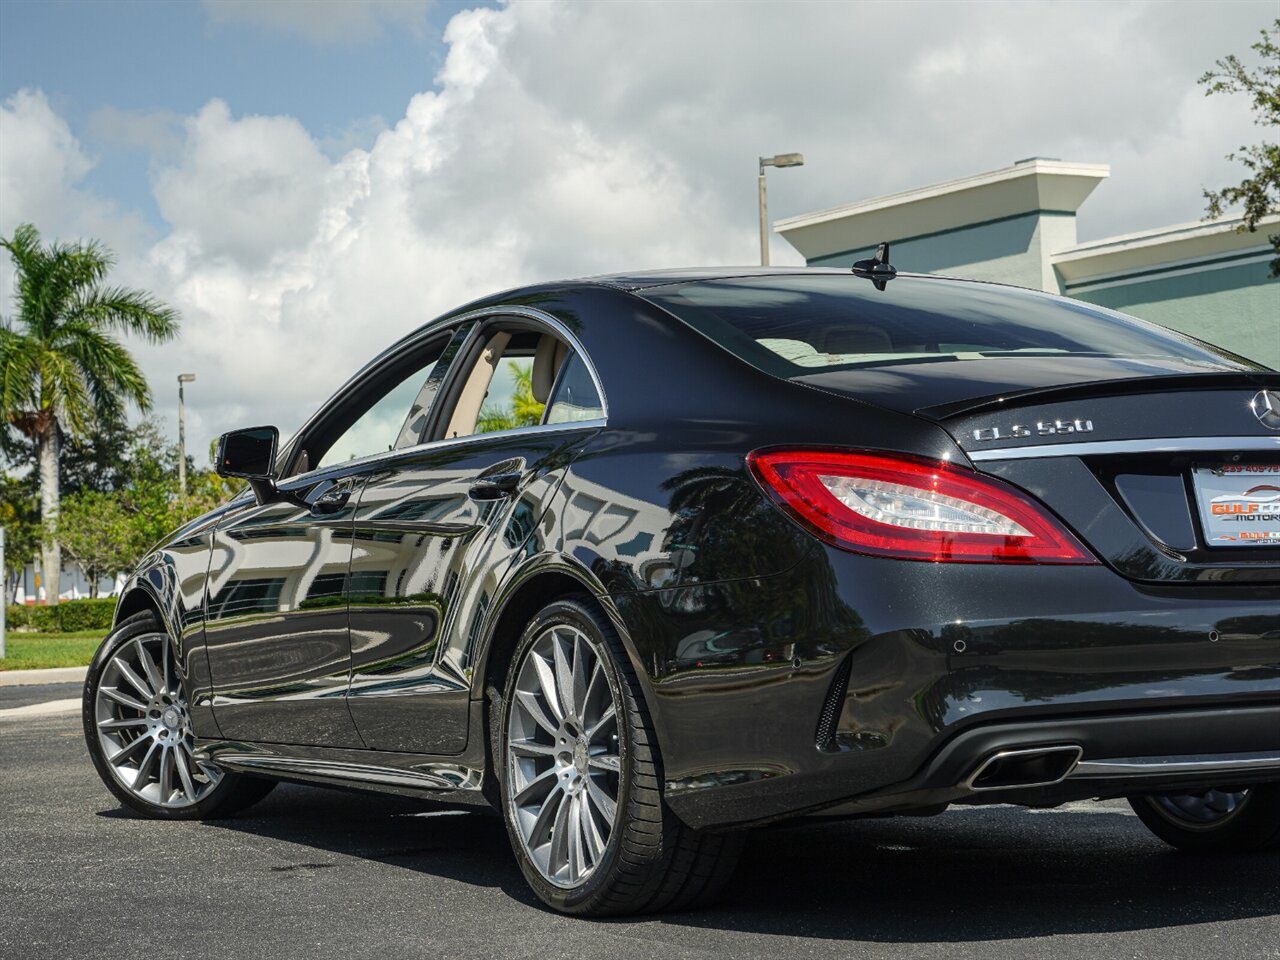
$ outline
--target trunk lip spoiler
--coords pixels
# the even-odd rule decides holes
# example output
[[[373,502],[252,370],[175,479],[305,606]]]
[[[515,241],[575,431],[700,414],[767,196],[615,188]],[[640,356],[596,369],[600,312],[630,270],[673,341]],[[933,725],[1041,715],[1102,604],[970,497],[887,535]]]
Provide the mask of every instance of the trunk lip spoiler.
[[[1029,388],[917,408],[912,413],[938,422],[991,409],[1002,409],[1029,401],[1045,403],[1084,397],[1095,399],[1144,393],[1158,393],[1187,390],[1280,389],[1280,372],[1259,370],[1247,372],[1240,371],[1117,378],[1101,382],[1090,381]]]
[[[965,451],[972,461],[979,462],[1050,457],[1143,453],[1177,453],[1231,451],[1273,451],[1280,455],[1280,435],[1265,436],[1173,437],[1100,441],[1064,442]]]

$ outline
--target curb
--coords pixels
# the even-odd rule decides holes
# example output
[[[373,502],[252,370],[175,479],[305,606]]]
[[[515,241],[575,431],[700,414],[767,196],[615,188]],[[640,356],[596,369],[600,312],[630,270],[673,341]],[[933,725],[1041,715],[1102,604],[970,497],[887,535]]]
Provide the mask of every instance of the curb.
[[[0,687],[8,686],[83,682],[87,672],[87,667],[72,667],[68,668],[36,669],[9,670],[0,671]]]
[[[78,698],[72,699],[62,699],[13,708],[0,710],[0,721],[11,719],[68,714],[76,713],[81,709],[82,701]]]

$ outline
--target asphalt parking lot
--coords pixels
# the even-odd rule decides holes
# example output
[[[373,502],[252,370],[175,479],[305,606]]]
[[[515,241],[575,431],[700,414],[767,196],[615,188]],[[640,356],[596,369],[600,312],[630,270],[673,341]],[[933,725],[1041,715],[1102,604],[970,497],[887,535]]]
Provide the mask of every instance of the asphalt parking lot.
[[[8,958],[328,957],[625,958],[740,957],[1067,958],[1280,958],[1280,855],[1197,860],[1165,850],[1121,804],[1080,804],[1052,813],[1001,808],[953,811],[935,818],[868,821],[765,830],[753,835],[739,872],[722,905],[701,912],[603,922],[574,921],[543,910],[525,889],[498,819],[475,813],[441,813],[418,803],[285,785],[242,818],[206,824],[147,822],[123,812],[97,780],[85,754],[77,714],[0,719],[0,956]]]

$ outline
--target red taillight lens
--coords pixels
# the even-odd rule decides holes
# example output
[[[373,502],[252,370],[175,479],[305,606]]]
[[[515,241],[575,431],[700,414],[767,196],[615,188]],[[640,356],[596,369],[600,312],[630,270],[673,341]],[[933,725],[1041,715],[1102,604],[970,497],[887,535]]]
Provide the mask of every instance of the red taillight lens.
[[[811,451],[756,452],[746,458],[751,471],[766,490],[795,519],[826,542],[854,552],[895,558],[944,562],[1068,564],[1092,564],[1097,562],[1064,526],[1028,496],[999,481],[947,463],[896,455]]]

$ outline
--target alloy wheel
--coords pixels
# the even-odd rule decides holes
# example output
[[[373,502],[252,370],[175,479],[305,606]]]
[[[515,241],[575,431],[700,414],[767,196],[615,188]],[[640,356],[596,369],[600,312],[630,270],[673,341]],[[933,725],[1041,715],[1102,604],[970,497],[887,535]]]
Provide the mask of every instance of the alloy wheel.
[[[1249,789],[1234,791],[1211,789],[1200,794],[1160,795],[1152,798],[1152,805],[1164,816],[1180,826],[1190,829],[1216,827],[1237,813],[1248,799]]]
[[[119,646],[101,672],[95,698],[96,733],[101,755],[119,783],[132,794],[149,803],[168,808],[188,807],[200,801],[215,788],[223,776],[219,768],[195,760],[189,707],[166,634],[142,634]]]
[[[581,630],[560,623],[545,630],[530,644],[519,667],[509,708],[506,735],[507,808],[525,850],[543,878],[557,887],[572,888],[581,884],[601,865],[616,824],[623,769],[618,732],[618,703],[603,659],[608,655]]]

